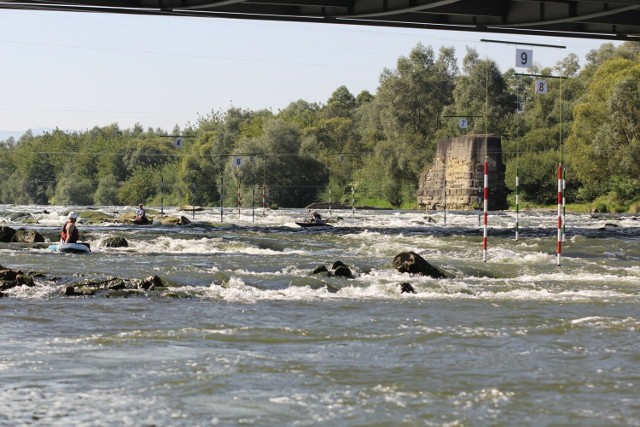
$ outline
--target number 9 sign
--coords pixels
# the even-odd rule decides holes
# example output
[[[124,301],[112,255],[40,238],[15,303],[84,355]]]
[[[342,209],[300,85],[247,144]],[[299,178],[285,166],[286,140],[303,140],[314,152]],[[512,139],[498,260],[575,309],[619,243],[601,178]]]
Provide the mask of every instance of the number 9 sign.
[[[527,68],[532,67],[533,63],[533,50],[516,49],[516,67]]]

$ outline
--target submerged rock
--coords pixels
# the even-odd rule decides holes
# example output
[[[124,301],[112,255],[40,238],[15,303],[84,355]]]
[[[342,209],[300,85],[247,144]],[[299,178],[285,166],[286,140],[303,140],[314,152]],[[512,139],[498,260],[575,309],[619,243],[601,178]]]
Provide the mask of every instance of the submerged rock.
[[[312,275],[324,273],[329,276],[341,277],[352,278],[354,277],[352,272],[350,268],[341,261],[337,261],[332,264],[331,271],[324,265],[320,265],[313,269]]]
[[[326,273],[328,273],[328,270],[326,266],[324,265],[320,265],[313,269],[312,275],[313,274]]]
[[[393,268],[402,273],[418,274],[432,277],[433,278],[446,278],[446,275],[428,262],[417,253],[410,251],[408,252],[403,252],[395,256],[393,260]]]
[[[6,243],[14,241],[13,240],[13,238],[16,232],[16,230],[10,227],[5,226],[1,226],[0,229],[0,242]]]
[[[325,284],[326,288],[329,293],[336,293],[340,290],[338,288],[329,284]]]
[[[409,283],[405,283],[407,282],[400,284],[401,289],[401,293],[409,293],[416,294],[416,292],[412,285]]]
[[[31,274],[25,274],[19,270],[14,270],[6,268],[0,266],[0,291],[7,290],[19,286],[25,286],[32,287],[36,285]]]
[[[112,298],[136,296],[146,295],[146,291],[154,291],[163,290],[171,286],[171,285],[158,276],[153,275],[143,279],[131,279],[114,277],[85,279],[78,282],[64,285],[60,290],[60,294],[64,296],[90,296],[102,294],[106,297]]]
[[[153,275],[144,279],[139,283],[138,287],[145,290],[150,290],[169,287],[169,285],[162,279],[159,276]]]
[[[38,232],[34,230],[26,230],[23,228],[19,228],[15,233],[12,239],[13,242],[24,243],[28,243],[45,242],[44,236]]]

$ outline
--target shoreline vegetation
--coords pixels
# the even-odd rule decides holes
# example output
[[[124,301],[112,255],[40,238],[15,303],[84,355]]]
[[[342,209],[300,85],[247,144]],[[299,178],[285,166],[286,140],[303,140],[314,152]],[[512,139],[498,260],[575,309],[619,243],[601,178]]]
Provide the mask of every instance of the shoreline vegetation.
[[[44,205],[161,205],[206,207],[263,204],[272,207],[303,207],[317,200],[370,209],[415,209],[419,176],[432,165],[438,140],[466,135],[499,135],[509,200],[513,210],[516,175],[522,209],[554,206],[557,199],[557,168],[560,163],[566,172],[566,188],[563,195],[569,211],[607,213],[640,212],[640,137],[637,102],[640,97],[640,43],[628,41],[616,46],[608,42],[588,54],[584,65],[574,53],[552,66],[533,65],[524,76],[512,68],[502,72],[495,62],[469,47],[460,61],[454,48],[441,48],[439,52],[420,44],[398,60],[395,69],[382,70],[376,93],[352,94],[346,86],[339,86],[324,104],[297,100],[277,112],[266,110],[254,111],[233,107],[198,117],[196,122],[170,131],[136,126],[121,130],[117,122],[88,130],[68,132],[57,129],[36,136],[29,130],[17,140],[0,141],[0,203]],[[551,80],[546,95],[535,95],[533,75],[565,78],[562,88]],[[463,117],[482,110],[485,116],[469,121],[467,129],[447,117]]]

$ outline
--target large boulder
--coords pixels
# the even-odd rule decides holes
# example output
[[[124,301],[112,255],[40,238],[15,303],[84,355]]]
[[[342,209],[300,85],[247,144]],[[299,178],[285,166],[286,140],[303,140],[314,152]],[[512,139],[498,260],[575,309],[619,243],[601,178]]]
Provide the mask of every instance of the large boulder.
[[[163,216],[159,215],[155,217],[153,222],[154,224],[158,223],[162,225],[186,225],[192,223],[189,219],[184,216],[174,217],[176,216]]]
[[[128,242],[125,237],[118,236],[114,236],[116,237],[108,237],[104,239],[101,243],[101,246],[106,247],[114,248],[121,247],[128,247]]]
[[[34,230],[26,230],[20,227],[15,233],[12,239],[13,242],[24,243],[28,243],[45,242],[44,236],[38,232]]]
[[[337,277],[354,278],[353,274],[349,267],[345,265],[338,265],[333,271],[333,275]]]
[[[29,213],[17,212],[19,213],[14,213],[10,214],[9,218],[11,222],[18,222],[28,224],[37,224],[38,222],[36,218],[30,213]]]
[[[13,238],[16,233],[16,232],[13,228],[5,226],[1,226],[0,229],[0,242],[7,243],[12,242]]]
[[[403,252],[395,256],[393,260],[393,268],[402,273],[418,274],[420,275],[429,276],[433,278],[446,278],[446,275],[428,262],[417,253],[411,251],[407,252]]]
[[[113,223],[118,222],[115,216],[100,211],[92,210],[84,210],[79,212],[80,217],[79,219],[79,223],[88,225],[92,224]]]

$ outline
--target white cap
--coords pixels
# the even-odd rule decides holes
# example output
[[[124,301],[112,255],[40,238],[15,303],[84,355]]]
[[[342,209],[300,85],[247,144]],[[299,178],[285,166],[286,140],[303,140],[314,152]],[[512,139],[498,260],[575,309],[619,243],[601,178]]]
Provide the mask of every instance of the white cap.
[[[69,219],[76,219],[80,216],[74,211],[73,211],[69,213],[68,216]]]

